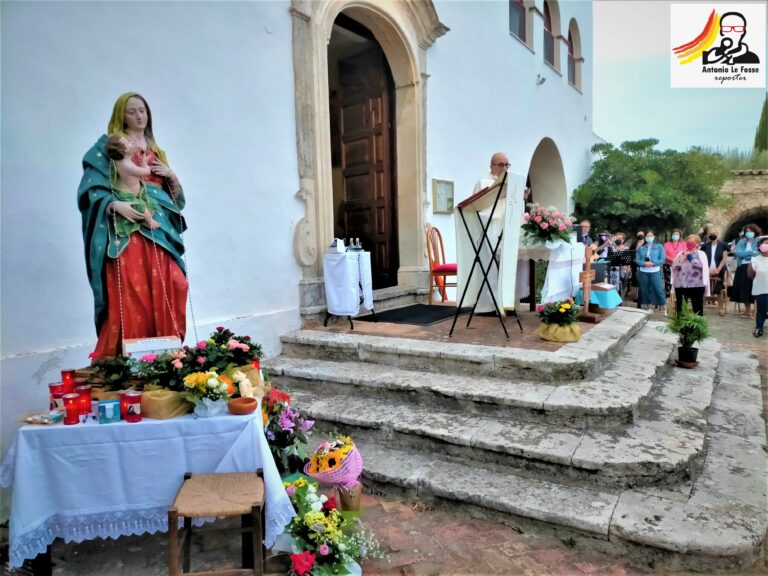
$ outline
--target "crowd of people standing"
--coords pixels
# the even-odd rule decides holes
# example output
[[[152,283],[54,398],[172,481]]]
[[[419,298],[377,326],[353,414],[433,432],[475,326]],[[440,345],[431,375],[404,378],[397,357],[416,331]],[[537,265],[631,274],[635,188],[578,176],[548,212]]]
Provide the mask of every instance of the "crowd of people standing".
[[[648,228],[637,232],[633,243],[628,243],[625,233],[603,230],[593,240],[590,221],[585,220],[580,223],[578,238],[586,244],[595,244],[595,256],[598,261],[615,262],[614,253],[626,250],[634,250],[634,257],[630,265],[610,266],[608,277],[624,300],[635,301],[639,307],[654,308],[667,314],[672,306],[679,315],[685,301],[694,313],[703,315],[705,299],[710,298],[715,302],[720,316],[725,316],[727,299],[733,303],[741,319],[755,319],[754,337],[762,337],[768,313],[768,235],[763,236],[760,228],[754,224],[745,225],[737,238],[727,244],[720,236],[720,231],[714,226],[707,227],[704,238],[697,234],[686,234],[680,229],[672,230],[668,241],[660,243],[654,229]]]

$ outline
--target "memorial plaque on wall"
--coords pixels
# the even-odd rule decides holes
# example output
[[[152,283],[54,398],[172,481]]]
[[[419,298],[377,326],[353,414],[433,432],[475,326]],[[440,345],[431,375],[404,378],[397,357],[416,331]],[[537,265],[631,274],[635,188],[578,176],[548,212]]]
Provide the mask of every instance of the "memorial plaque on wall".
[[[451,181],[432,179],[433,203],[433,214],[449,214],[453,213],[454,205],[454,183]]]

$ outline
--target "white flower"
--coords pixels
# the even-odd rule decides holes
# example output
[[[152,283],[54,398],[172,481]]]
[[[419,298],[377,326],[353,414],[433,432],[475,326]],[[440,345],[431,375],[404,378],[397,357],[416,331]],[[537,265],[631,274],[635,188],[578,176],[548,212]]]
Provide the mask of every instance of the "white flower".
[[[326,495],[321,495],[319,499],[319,500],[321,503],[325,503],[327,500],[328,499]]]
[[[337,546],[340,551],[344,551],[346,548],[345,544],[341,543],[340,542]]]
[[[207,382],[207,386],[212,389],[216,388],[219,384],[219,381],[215,378],[209,378]]]
[[[309,485],[307,489],[308,493],[310,494],[314,494],[316,493],[316,489],[315,486],[311,485]]]

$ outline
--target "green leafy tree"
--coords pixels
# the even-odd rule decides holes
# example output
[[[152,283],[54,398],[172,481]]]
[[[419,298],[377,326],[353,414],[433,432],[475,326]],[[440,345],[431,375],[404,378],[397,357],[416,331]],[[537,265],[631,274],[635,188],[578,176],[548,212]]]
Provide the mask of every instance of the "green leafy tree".
[[[757,154],[768,149],[768,92],[763,104],[758,126],[756,130],[754,146],[754,152]]]
[[[618,148],[608,143],[593,145],[592,152],[596,157],[590,177],[574,191],[575,210],[577,217],[590,219],[595,231],[605,229],[633,234],[636,230],[652,227],[662,233],[678,227],[690,232],[702,224],[708,207],[724,204],[719,191],[728,174],[720,155],[698,148],[693,148],[685,152],[655,149],[658,139],[648,139],[623,142]]]

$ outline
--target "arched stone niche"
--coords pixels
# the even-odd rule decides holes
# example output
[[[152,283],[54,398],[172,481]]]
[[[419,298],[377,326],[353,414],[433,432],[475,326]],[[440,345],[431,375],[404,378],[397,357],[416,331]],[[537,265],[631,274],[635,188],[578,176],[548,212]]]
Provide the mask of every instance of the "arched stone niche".
[[[298,164],[300,187],[297,197],[306,203],[305,215],[296,226],[294,241],[295,254],[304,274],[300,286],[302,315],[319,313],[324,305],[322,273],[322,254],[333,236],[334,224],[328,89],[327,48],[335,19],[342,12],[367,27],[373,34],[385,53],[395,83],[397,172],[396,181],[398,214],[399,286],[417,286],[425,268],[422,234],[426,196],[426,70],[426,50],[449,29],[439,22],[432,0],[327,0],[293,0],[291,11],[293,18],[293,47]]]
[[[534,151],[531,160],[528,175],[530,179],[533,193],[534,201],[544,206],[554,206],[562,212],[568,212],[568,197],[562,160],[558,149],[554,141],[548,137],[541,140]]]

